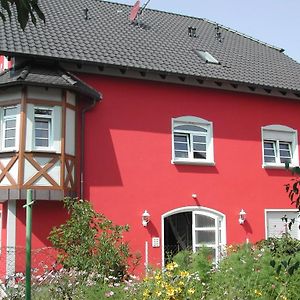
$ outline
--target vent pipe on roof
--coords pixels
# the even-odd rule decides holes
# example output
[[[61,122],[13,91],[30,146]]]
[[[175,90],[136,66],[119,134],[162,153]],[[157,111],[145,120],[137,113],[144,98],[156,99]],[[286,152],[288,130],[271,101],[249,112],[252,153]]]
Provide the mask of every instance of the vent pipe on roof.
[[[196,28],[191,26],[189,27],[188,28],[188,33],[189,37],[196,37]]]
[[[85,16],[85,20],[89,20],[90,18],[88,15],[88,10],[89,12],[88,8],[85,8],[84,11]]]

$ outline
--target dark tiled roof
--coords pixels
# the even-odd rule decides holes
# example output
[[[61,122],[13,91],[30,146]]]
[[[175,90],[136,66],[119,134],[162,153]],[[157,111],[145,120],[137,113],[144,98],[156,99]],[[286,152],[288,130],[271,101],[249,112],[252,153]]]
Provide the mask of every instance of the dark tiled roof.
[[[207,20],[146,9],[142,19],[146,27],[137,26],[130,23],[129,18],[130,6],[95,0],[40,0],[41,7],[46,16],[46,24],[39,23],[36,29],[31,23],[23,33],[14,21],[5,23],[0,29],[0,53],[13,54],[24,54],[32,56],[42,56],[50,58],[120,66],[130,68],[215,79],[266,87],[271,87],[295,91],[300,91],[300,64],[287,56],[278,49],[252,39],[224,27],[220,27],[221,42],[216,37],[217,30],[215,24]],[[193,49],[205,50],[212,54],[221,64],[219,65],[206,63],[197,56]],[[188,30],[190,26],[195,27],[197,37],[188,37]],[[85,18],[84,8],[88,8],[88,19]]]
[[[79,79],[75,76],[70,73],[65,71],[58,67],[51,65],[43,66],[29,65],[24,66],[15,69],[13,68],[4,72],[0,74],[0,88],[3,87],[18,85],[35,85],[60,88],[70,90],[79,93],[88,97],[94,100],[101,100],[101,94]]]

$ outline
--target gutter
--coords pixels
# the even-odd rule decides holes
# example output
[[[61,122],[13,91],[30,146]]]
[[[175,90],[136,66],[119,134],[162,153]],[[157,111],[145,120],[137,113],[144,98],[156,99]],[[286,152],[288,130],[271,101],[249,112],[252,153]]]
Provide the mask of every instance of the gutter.
[[[82,111],[81,116],[81,144],[80,149],[81,153],[80,160],[80,199],[83,199],[84,193],[84,173],[83,169],[84,163],[84,157],[85,155],[84,150],[85,144],[84,146],[85,134],[85,113],[90,110],[94,108],[96,104],[97,100],[94,99],[91,105],[86,106]]]

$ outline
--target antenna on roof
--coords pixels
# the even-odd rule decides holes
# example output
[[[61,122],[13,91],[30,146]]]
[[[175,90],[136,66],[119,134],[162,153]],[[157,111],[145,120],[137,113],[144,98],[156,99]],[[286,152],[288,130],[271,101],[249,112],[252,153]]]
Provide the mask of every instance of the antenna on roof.
[[[140,0],[137,0],[133,7],[132,8],[130,12],[130,14],[129,18],[131,22],[137,21],[138,22],[139,22],[139,18],[142,14],[145,9],[150,1],[151,0],[149,0],[144,4],[142,8],[140,6]]]
[[[134,22],[135,20],[138,16],[140,8],[140,0],[137,0],[133,7],[132,8],[130,12],[130,14],[129,18],[131,22]]]

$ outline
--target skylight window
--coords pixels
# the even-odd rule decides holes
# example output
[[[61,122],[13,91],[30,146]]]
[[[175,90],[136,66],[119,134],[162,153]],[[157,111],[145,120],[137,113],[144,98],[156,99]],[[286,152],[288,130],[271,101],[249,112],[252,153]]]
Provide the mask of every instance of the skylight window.
[[[199,57],[207,63],[218,64],[220,64],[220,62],[209,53],[209,52],[201,50],[194,50]]]

